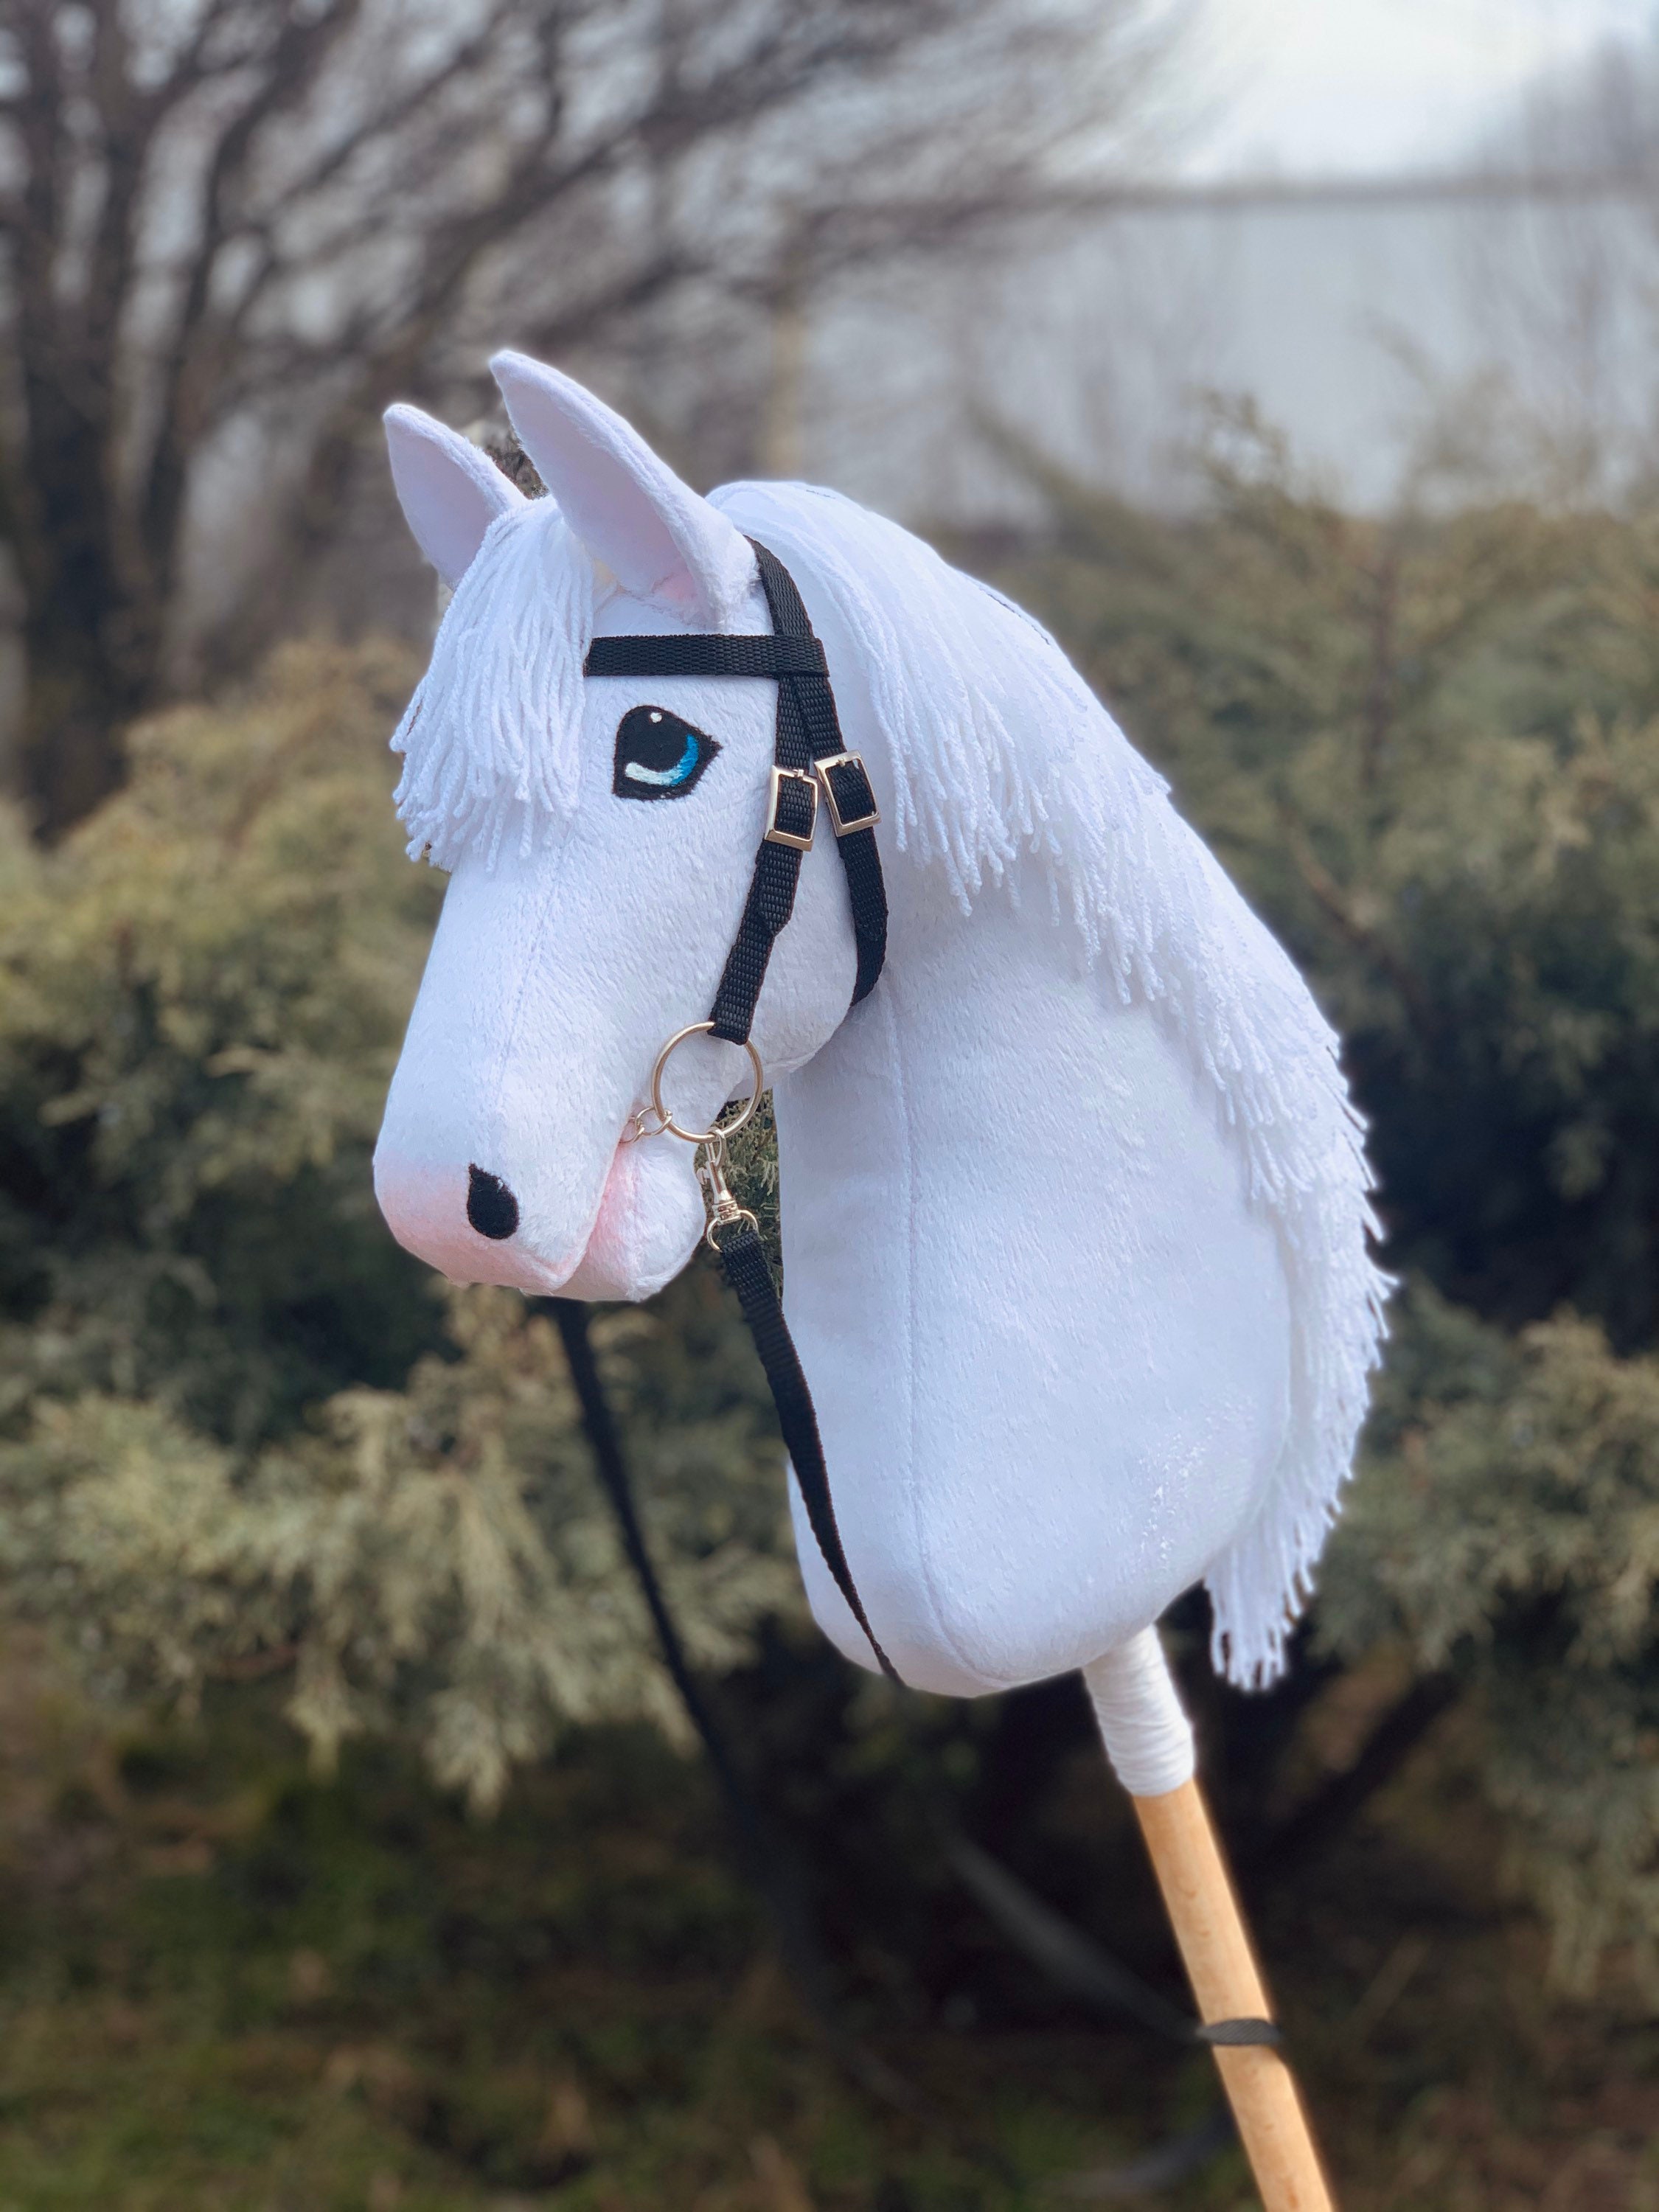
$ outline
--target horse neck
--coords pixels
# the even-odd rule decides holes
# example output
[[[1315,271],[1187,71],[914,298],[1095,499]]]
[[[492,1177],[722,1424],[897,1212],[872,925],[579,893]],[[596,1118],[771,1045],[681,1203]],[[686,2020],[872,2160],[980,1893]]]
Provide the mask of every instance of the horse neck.
[[[925,1185],[934,1206],[953,1188],[965,1207],[986,1200],[1003,1164],[1018,1164],[1052,1153],[1066,1089],[1091,1080],[1104,1048],[1095,986],[1067,957],[1061,933],[1049,926],[1046,908],[1015,907],[1005,891],[988,893],[967,917],[937,882],[902,865],[889,876],[892,912],[890,961],[879,985],[808,1064],[780,1081],[775,1089],[787,1279],[836,1266],[852,1240],[897,1234]],[[1040,1179],[1024,1194],[1041,1206]]]
[[[775,1085],[786,1297],[807,1331],[866,1340],[872,1360],[898,1358],[896,1304],[913,1321],[969,1303],[997,1306],[1010,1275],[998,1255],[1013,1241],[1052,1245],[1056,1272],[1039,1270],[1027,1289],[1030,1325],[1060,1327],[1075,1288],[1065,1279],[1070,1255],[1129,1230],[1119,1216],[1126,1182],[1111,1158],[1127,1121],[1144,1140],[1146,1119],[1133,1092],[1144,1054],[1127,1047],[1120,1022],[1102,1019],[1102,989],[1052,920],[1039,884],[986,892],[965,916],[935,878],[902,864],[890,872],[890,960],[877,988],[805,1065]],[[951,1279],[957,1262],[974,1277]]]
[[[889,970],[811,1063],[776,1086],[787,1305],[816,1399],[848,1561],[896,1665],[917,1686],[963,1694],[1081,1665],[1152,1620],[1243,1526],[1261,1495],[1284,1437],[1287,1315],[1273,1230],[1244,1205],[1242,1156],[1219,1129],[1213,1100],[1148,1007],[1127,1005],[1078,963],[1033,884],[1019,906],[993,892],[965,920],[943,903],[919,911],[896,897]],[[815,1613],[836,1634],[836,1605],[808,1543],[801,1555]]]

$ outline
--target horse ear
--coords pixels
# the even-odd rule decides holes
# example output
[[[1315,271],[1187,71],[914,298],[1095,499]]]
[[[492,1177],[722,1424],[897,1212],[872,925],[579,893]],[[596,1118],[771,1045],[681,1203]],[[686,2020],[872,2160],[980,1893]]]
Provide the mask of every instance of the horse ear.
[[[625,590],[704,629],[721,629],[737,618],[757,576],[753,550],[732,522],[680,481],[623,418],[574,380],[516,352],[503,351],[489,362],[515,431],[582,544],[610,569]]]
[[[525,503],[525,496],[477,447],[420,410],[401,404],[388,408],[384,417],[393,483],[401,507],[420,547],[447,584],[454,587],[471,562],[490,524],[502,513]]]

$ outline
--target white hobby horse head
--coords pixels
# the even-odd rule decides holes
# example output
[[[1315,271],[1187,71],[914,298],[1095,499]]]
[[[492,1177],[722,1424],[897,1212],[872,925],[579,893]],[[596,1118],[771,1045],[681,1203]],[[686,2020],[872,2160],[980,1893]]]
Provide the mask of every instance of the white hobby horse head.
[[[1125,1644],[1200,1577],[1212,1594],[1218,1660],[1241,1682],[1272,1677],[1346,1479],[1381,1333],[1381,1281],[1368,1256],[1368,1175],[1331,1035],[1300,977],[1048,635],[899,527],[831,493],[793,483],[745,483],[698,497],[614,413],[566,377],[511,353],[493,364],[515,429],[552,495],[529,502],[465,440],[408,407],[386,417],[398,492],[419,543],[455,592],[394,745],[407,757],[398,801],[411,845],[453,875],[375,1156],[379,1200],[398,1239],[452,1278],[594,1298],[645,1298],[685,1265],[704,1224],[689,1146],[622,1141],[665,1038],[705,1015],[738,927],[767,809],[778,687],[766,678],[583,677],[594,635],[769,630],[750,536],[785,562],[823,643],[845,736],[876,789],[891,917],[885,974],[854,1012],[854,940],[833,839],[819,834],[760,997],[752,1039],[775,1087],[787,1311],[816,1398],[845,1553],[878,1638],[915,1686],[971,1695],[1083,1665]],[[702,1121],[747,1082],[738,1050],[699,1039],[676,1060],[676,1112]],[[852,1660],[874,1658],[815,1544],[792,1485],[801,1566],[817,1620]]]

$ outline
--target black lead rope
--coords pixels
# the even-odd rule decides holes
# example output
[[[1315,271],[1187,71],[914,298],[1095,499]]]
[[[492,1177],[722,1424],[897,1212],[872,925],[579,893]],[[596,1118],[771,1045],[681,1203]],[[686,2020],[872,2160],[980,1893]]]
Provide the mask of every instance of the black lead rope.
[[[884,963],[888,910],[874,830],[879,816],[862,760],[845,749],[822,646],[792,577],[769,550],[751,539],[775,631],[770,635],[616,636],[593,640],[584,669],[588,676],[726,675],[775,679],[779,692],[768,815],[738,930],[722,972],[709,1019],[715,1037],[746,1045],[774,945],[791,918],[804,854],[812,842],[822,799],[830,817],[848,883],[857,953],[854,1006],[872,991]],[[745,1214],[712,1237],[755,1340],[812,1531],[831,1575],[887,1676],[901,1680],[875,1635],[852,1575],[839,1530],[815,1408],[757,1231]]]
[[[782,1433],[813,1533],[830,1572],[875,1655],[884,1674],[896,1683],[901,1680],[870,1624],[847,1561],[838,1527],[813,1401],[783,1313],[765,1251],[757,1230],[745,1220],[720,1235],[717,1247],[726,1277],[737,1295],[768,1379]]]

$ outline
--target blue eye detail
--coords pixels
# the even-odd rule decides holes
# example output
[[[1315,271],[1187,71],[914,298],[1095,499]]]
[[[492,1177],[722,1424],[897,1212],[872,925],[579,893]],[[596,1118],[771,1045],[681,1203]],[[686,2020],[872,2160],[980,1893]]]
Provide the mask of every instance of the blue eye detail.
[[[615,796],[643,800],[659,800],[688,796],[720,750],[719,743],[666,709],[643,705],[631,710],[623,718],[617,732],[612,788]]]

